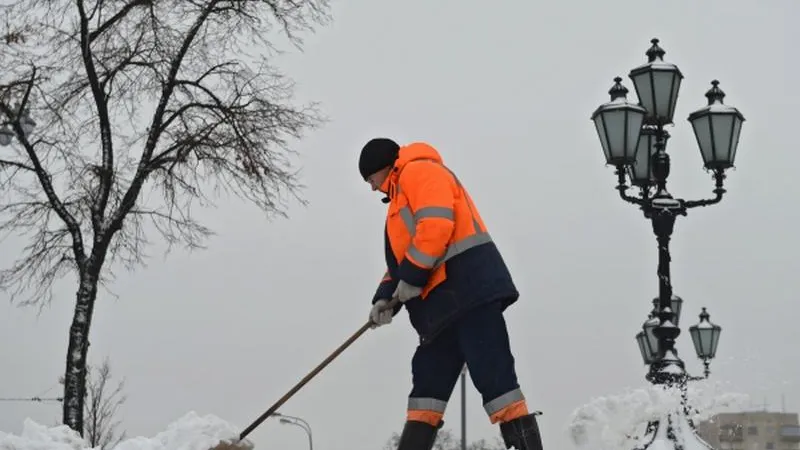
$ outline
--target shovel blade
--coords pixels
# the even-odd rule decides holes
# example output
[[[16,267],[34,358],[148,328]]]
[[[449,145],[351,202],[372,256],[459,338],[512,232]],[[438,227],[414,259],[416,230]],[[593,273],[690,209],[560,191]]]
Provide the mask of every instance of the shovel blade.
[[[254,446],[251,442],[246,440],[244,441],[231,442],[223,441],[218,444],[210,449],[208,450],[253,450]]]

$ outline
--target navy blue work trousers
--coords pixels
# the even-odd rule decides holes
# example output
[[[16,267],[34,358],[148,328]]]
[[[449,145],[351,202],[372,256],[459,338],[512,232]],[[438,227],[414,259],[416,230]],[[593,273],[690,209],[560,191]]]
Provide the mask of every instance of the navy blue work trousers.
[[[435,399],[447,404],[465,362],[474,385],[481,395],[485,406],[519,388],[515,367],[515,361],[510,348],[509,338],[501,302],[495,301],[471,309],[444,329],[431,341],[417,347],[412,360],[412,379],[413,387],[409,396],[411,401],[422,398]]]

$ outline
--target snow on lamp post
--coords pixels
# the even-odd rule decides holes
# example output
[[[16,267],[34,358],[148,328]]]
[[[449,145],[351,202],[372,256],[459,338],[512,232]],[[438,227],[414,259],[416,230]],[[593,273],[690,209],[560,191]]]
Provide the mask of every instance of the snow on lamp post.
[[[674,123],[677,101],[684,76],[677,66],[664,60],[665,52],[657,39],[651,39],[651,47],[646,51],[647,62],[629,71],[639,101],[629,101],[620,76],[614,79],[615,83],[609,92],[612,101],[602,104],[591,116],[607,163],[616,168],[618,194],[624,201],[637,206],[651,223],[658,245],[658,291],[653,311],[635,337],[645,363],[649,368],[646,379],[658,386],[679,388],[684,391],[688,381],[696,378],[688,375],[675,347],[675,341],[680,334],[679,321],[684,300],[673,294],[670,271],[671,256],[669,246],[677,217],[687,215],[689,209],[720,203],[725,192],[723,185],[727,170],[733,168],[744,118],[736,108],[723,103],[724,93],[719,87],[719,81],[713,80],[711,89],[706,93],[707,105],[688,116],[706,170],[711,172],[714,181],[713,198],[697,200],[687,200],[673,197],[666,187],[670,171],[670,157],[666,149],[670,134],[663,128]],[[709,322],[706,312],[700,324],[690,327],[697,354],[703,361],[708,374],[708,361],[715,355],[720,329]],[[694,428],[686,414],[679,417],[670,416],[650,426],[647,433],[652,443],[657,435],[668,436],[674,447],[689,450],[695,445],[679,444],[673,429],[687,423]],[[638,187],[638,196],[627,192],[632,187]],[[708,448],[704,443],[699,448]]]

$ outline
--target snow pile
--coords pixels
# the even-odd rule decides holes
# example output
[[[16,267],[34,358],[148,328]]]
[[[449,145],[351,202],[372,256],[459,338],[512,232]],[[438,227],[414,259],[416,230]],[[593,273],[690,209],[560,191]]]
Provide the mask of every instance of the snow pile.
[[[29,419],[25,419],[23,431],[21,435],[17,436],[0,432],[0,450],[82,450],[86,449],[84,440],[66,425],[50,428],[41,425]]]
[[[213,415],[200,416],[192,411],[171,424],[164,431],[151,438],[137,437],[126,440],[117,445],[113,450],[210,450],[222,443],[226,445],[224,450],[252,450],[254,445],[246,439],[241,443],[237,443],[239,431],[230,424]],[[89,447],[81,437],[65,425],[48,428],[27,418],[22,433],[18,436],[0,432],[0,450],[96,450]]]
[[[651,385],[645,388],[630,390],[622,394],[596,398],[574,411],[568,425],[568,433],[577,447],[589,450],[615,450],[631,448],[641,439],[644,434],[648,421],[661,419],[682,409],[681,402],[681,392],[677,389],[667,389]],[[687,390],[687,397],[690,410],[689,419],[695,422],[706,420],[718,413],[743,409],[749,405],[749,397],[745,395],[719,391],[719,383],[711,384],[706,380],[691,383]],[[673,423],[680,433],[690,429],[689,424]],[[659,436],[665,431],[666,427],[659,427]],[[655,450],[657,441],[649,448]]]

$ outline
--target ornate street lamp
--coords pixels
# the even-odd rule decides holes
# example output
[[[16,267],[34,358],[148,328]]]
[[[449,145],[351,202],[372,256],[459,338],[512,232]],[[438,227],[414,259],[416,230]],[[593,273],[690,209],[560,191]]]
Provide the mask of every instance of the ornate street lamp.
[[[639,187],[642,190],[647,190],[656,181],[652,169],[652,165],[653,157],[659,148],[656,145],[658,132],[658,128],[654,125],[644,124],[641,129],[640,138],[636,152],[636,158],[634,163],[629,166],[629,175],[632,185]],[[663,134],[665,145],[671,135],[664,129]]]
[[[652,46],[646,52],[647,62],[629,72],[639,103],[627,100],[627,91],[618,76],[610,91],[611,101],[600,106],[591,116],[600,140],[606,163],[615,166],[619,195],[625,201],[639,207],[646,219],[650,220],[658,245],[658,263],[657,272],[659,288],[653,311],[636,337],[645,364],[649,365],[648,380],[657,385],[679,387],[685,394],[686,384],[691,379],[675,348],[675,340],[680,334],[679,323],[683,300],[673,294],[670,270],[671,257],[669,247],[677,216],[687,216],[688,209],[720,203],[725,192],[723,185],[726,170],[734,166],[744,117],[737,109],[723,103],[724,94],[717,80],[712,81],[712,88],[706,93],[707,105],[692,113],[688,118],[699,146],[705,169],[712,173],[715,184],[712,199],[688,200],[673,197],[666,187],[670,171],[670,158],[666,150],[669,135],[663,127],[673,124],[679,92],[684,77],[677,65],[664,61],[665,51],[659,45],[659,39],[651,39]],[[720,329],[709,322],[706,312],[699,324],[690,329],[697,353],[704,362],[708,374],[708,361],[715,355]],[[673,432],[676,423],[692,423],[686,416],[675,417],[668,416],[665,420],[650,422],[647,434],[651,440],[657,435],[668,435],[676,448],[687,448],[678,443]],[[631,186],[638,187],[640,192],[636,196],[626,193]]]
[[[657,314],[652,314],[649,319],[643,325],[643,331],[645,335],[647,344],[647,349],[652,355],[654,362],[658,359],[659,351],[659,342],[654,330],[661,324]]]
[[[713,79],[711,89],[705,94],[708,100],[708,105],[692,113],[688,119],[691,123],[703,158],[705,168],[713,170],[724,170],[732,167],[734,163],[742,125],[745,120],[743,116],[736,108],[723,104],[724,92],[718,87],[719,81]]]
[[[721,327],[710,322],[710,316],[704,306],[699,316],[701,322],[690,327],[689,331],[692,338],[697,356],[703,361],[705,379],[709,376],[710,372],[709,367],[709,361],[715,357],[721,331]]]
[[[683,301],[681,297],[674,295],[672,295],[670,302],[670,307],[674,314],[673,322],[677,327],[679,324]],[[653,299],[655,305],[658,302],[658,298]]]
[[[650,365],[657,359],[658,349],[658,340],[652,331],[659,325],[659,320],[657,316],[658,312],[658,298],[653,298],[653,309],[648,316],[648,319],[643,323],[641,331],[635,336],[645,365]]]
[[[712,88],[706,94],[708,104],[689,116],[706,168],[712,171],[715,181],[714,198],[695,200],[676,199],[669,192],[666,185],[670,170],[670,158],[666,151],[667,134],[663,126],[672,123],[683,75],[676,65],[664,61],[665,52],[658,44],[658,40],[653,38],[651,46],[646,53],[648,62],[629,72],[641,104],[637,105],[626,98],[628,92],[618,76],[610,91],[611,101],[601,106],[591,115],[607,162],[617,167],[619,195],[626,201],[639,207],[650,221],[658,243],[658,271],[659,287],[657,317],[660,325],[644,329],[646,338],[650,330],[658,342],[656,359],[650,366],[650,378],[657,384],[671,384],[682,381],[685,375],[684,366],[674,348],[675,340],[680,334],[678,323],[682,300],[672,294],[669,245],[677,216],[684,215],[692,208],[711,205],[720,202],[724,193],[723,182],[726,170],[732,167],[744,118],[736,108],[722,103],[724,95],[717,80],[712,81]],[[639,197],[627,194],[629,180],[641,188]]]
[[[704,306],[700,315],[700,322],[690,327],[689,330],[697,356],[704,364],[704,376],[700,377],[691,376],[687,374],[686,381],[693,381],[705,379],[710,375],[710,360],[715,358],[721,332],[721,327],[710,322],[707,310]],[[658,358],[658,339],[655,335],[655,329],[661,324],[657,316],[657,308],[653,310],[642,326],[642,330],[636,334],[636,340],[645,365],[651,365]],[[675,318],[679,317],[682,300],[679,296],[673,296],[672,302]],[[654,303],[657,307],[658,298],[654,298]]]
[[[622,78],[616,76],[615,83],[608,92],[612,100],[600,106],[592,115],[593,120],[608,164],[617,165],[631,165],[635,160],[640,131],[646,111],[640,106],[628,102],[626,96],[629,90],[621,84]]]
[[[645,365],[650,365],[657,360],[658,354],[658,341],[652,331],[658,326],[659,322],[658,318],[655,315],[651,314],[648,319],[643,325],[642,330],[635,336]]]
[[[643,361],[645,365],[651,365],[655,360],[655,355],[650,351],[647,340],[647,336],[645,335],[644,331],[641,331],[636,334],[636,338]]]
[[[658,46],[659,39],[655,38],[651,40],[652,45],[646,53],[648,59],[647,63],[630,71],[629,76],[634,84],[637,95],[642,105],[647,111],[647,122],[662,126],[672,124],[683,75],[676,65],[662,60],[666,52]]]

